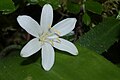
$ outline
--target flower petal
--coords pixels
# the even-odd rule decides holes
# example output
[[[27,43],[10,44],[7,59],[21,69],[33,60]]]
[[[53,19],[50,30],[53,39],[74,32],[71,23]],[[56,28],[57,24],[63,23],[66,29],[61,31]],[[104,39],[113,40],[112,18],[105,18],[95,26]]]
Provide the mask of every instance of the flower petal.
[[[67,34],[73,30],[75,26],[77,20],[75,19],[77,18],[68,18],[66,19],[65,19],[61,21],[52,27],[51,29],[52,33],[53,31],[60,36],[63,36]]]
[[[55,55],[53,47],[49,44],[47,43],[45,43],[42,48],[42,65],[45,70],[48,71],[51,69],[54,63],[54,57]]]
[[[49,4],[45,4],[43,7],[42,11],[41,16],[40,24],[44,32],[47,32],[50,27],[51,27],[53,19],[53,9],[51,5]]]
[[[40,26],[35,20],[28,16],[24,15],[22,16],[18,16],[17,19],[18,22],[21,27],[27,31],[27,32],[35,37],[39,37],[41,35],[42,31],[40,28]]]
[[[32,55],[38,51],[39,51],[42,46],[42,45],[39,40],[40,39],[35,38],[31,40],[23,47],[23,49],[21,51],[20,55],[23,57],[28,57]]]
[[[72,54],[73,55],[77,55],[78,53],[78,51],[74,44],[64,39],[60,38],[59,37],[59,41],[54,41],[54,47],[60,50],[68,52]]]

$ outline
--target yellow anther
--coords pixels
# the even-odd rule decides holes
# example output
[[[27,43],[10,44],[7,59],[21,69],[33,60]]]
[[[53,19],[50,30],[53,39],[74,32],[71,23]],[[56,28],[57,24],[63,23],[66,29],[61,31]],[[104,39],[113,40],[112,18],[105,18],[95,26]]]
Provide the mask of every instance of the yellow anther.
[[[48,33],[44,33],[40,36],[39,40],[43,43],[44,43],[48,35]]]
[[[54,45],[54,44],[52,40],[49,40],[50,43],[53,47]]]
[[[59,38],[56,38],[58,43],[60,43],[61,42]]]
[[[60,32],[60,31],[57,30],[53,28],[51,29],[58,35],[62,34]]]
[[[50,23],[48,26],[49,30],[51,27]]]
[[[57,30],[54,31],[59,35],[62,34]]]

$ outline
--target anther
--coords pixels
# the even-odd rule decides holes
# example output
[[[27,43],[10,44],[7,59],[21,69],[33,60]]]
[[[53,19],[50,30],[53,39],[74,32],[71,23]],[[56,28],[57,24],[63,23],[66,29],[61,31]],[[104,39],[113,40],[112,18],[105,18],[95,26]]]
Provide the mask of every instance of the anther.
[[[53,28],[50,28],[58,35],[62,34],[60,32],[60,31],[57,30]]]

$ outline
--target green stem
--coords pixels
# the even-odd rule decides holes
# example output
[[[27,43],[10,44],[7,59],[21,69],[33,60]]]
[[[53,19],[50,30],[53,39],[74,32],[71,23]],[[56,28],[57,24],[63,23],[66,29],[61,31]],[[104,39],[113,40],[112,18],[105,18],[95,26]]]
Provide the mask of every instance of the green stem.
[[[14,50],[18,50],[22,48],[21,47],[20,45],[11,45],[3,49],[0,53],[0,58],[3,58],[4,57],[9,53]]]

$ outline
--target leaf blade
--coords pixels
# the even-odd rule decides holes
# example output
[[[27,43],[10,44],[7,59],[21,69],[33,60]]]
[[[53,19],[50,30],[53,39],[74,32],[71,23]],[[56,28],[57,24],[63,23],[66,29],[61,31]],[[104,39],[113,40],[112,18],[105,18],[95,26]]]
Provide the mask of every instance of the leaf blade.
[[[15,54],[19,52],[14,52],[14,55],[10,55],[5,58],[1,60],[0,61],[0,73],[3,73],[1,74],[0,75],[0,79],[3,80],[8,80],[8,77],[11,80],[24,80],[31,79],[36,80],[40,79],[49,80],[78,80],[76,79],[83,80],[111,80],[116,79],[114,80],[119,80],[120,78],[119,73],[120,75],[120,69],[114,65],[110,62],[108,61],[98,54],[86,48],[82,47],[77,43],[77,48],[78,46],[79,52],[80,52],[78,56],[72,56],[68,55],[64,52],[57,51],[56,54],[56,61],[52,69],[48,72],[44,71],[41,66],[40,63],[41,60],[38,59],[37,61],[32,63],[28,64],[21,65],[21,62],[23,62],[23,59],[17,54]],[[35,57],[31,58],[30,59],[25,61],[26,62],[33,61],[37,56],[39,59],[39,54],[36,54]]]
[[[97,2],[93,1],[86,1],[85,4],[86,11],[87,10],[97,14],[101,14],[103,10],[103,8],[101,4]]]
[[[12,0],[0,0],[0,11],[3,11],[3,14],[8,14],[14,11],[15,11],[15,6]]]
[[[82,36],[78,42],[80,42],[80,45],[88,48],[100,54],[102,54],[102,52],[107,51],[108,48],[113,44],[115,44],[113,43],[119,39],[120,27],[119,28],[120,24],[119,20],[117,20],[113,18],[107,18],[107,19],[102,22],[102,23],[98,25],[93,29],[92,29],[83,36]]]

